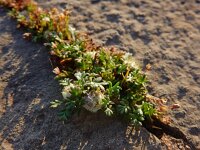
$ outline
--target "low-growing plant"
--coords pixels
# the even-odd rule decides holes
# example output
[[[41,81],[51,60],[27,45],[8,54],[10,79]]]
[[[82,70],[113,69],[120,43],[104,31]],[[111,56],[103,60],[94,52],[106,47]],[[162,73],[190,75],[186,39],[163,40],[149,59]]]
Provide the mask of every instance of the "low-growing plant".
[[[27,28],[29,33],[24,34],[25,38],[31,36],[34,41],[41,40],[45,41],[46,46],[50,47],[51,60],[55,68],[53,71],[56,75],[56,78],[62,87],[62,99],[51,101],[51,107],[55,108],[60,107],[63,109],[59,113],[60,118],[65,119],[69,119],[74,113],[79,112],[84,109],[94,113],[101,110],[108,116],[118,115],[127,120],[134,125],[141,125],[144,120],[147,119],[151,120],[152,116],[160,117],[164,113],[161,109],[163,103],[154,100],[148,93],[146,86],[148,81],[146,76],[142,70],[139,67],[133,57],[132,54],[111,48],[111,49],[98,46],[86,35],[80,33],[71,26],[69,24],[69,11],[67,10],[61,13],[56,8],[45,10],[37,6],[37,4],[32,1],[20,1],[8,0],[10,1],[0,0],[0,4],[5,5],[12,8],[10,15],[18,20],[19,25]]]

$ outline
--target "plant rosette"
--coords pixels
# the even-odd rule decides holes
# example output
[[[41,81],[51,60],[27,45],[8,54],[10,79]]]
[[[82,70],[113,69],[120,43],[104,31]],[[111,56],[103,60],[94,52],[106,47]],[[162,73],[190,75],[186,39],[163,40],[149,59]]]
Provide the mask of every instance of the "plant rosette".
[[[19,1],[11,0],[8,1],[0,0],[0,4],[12,8],[10,15],[18,20],[18,26],[26,27],[28,31],[24,36],[26,38],[30,38],[34,41],[42,40],[50,48],[51,62],[55,69],[52,71],[56,74],[56,78],[62,87],[61,95],[64,97],[60,100],[55,100],[51,102],[51,107],[56,108],[61,106],[62,110],[59,114],[60,118],[65,119],[69,119],[74,113],[79,112],[82,108],[94,113],[101,110],[108,116],[117,115],[121,116],[129,121],[132,125],[141,125],[144,120],[151,120],[152,116],[154,116],[162,118],[165,111],[162,111],[163,105],[149,96],[146,87],[148,81],[145,74],[140,69],[131,53],[124,52],[111,48],[106,48],[96,45],[88,36],[77,31],[69,24],[69,11],[66,10],[61,13],[55,8],[47,10],[42,9],[34,2],[30,0],[23,0]]]

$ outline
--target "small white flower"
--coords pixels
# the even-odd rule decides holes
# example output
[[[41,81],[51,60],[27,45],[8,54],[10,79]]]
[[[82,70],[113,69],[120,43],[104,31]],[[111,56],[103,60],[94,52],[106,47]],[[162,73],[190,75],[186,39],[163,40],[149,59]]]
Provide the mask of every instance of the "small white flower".
[[[75,59],[76,62],[81,63],[82,62],[82,58],[80,57],[79,57]]]
[[[42,21],[49,22],[50,22],[50,18],[48,17],[44,17],[42,20]]]
[[[122,57],[122,58],[124,62],[124,64],[128,65],[128,67],[133,68],[138,68],[137,64],[136,64],[135,60],[132,55],[131,53],[125,53]]]
[[[72,36],[72,38],[75,42],[75,37],[76,29],[69,25],[69,28],[68,28]]]
[[[80,72],[78,72],[73,75],[75,76],[77,80],[81,80],[82,76],[82,73]]]
[[[80,49],[79,45],[75,45],[74,48],[75,50],[79,51]]]
[[[62,95],[64,99],[66,99],[70,97],[71,95],[70,91],[71,93],[71,88],[74,88],[75,87],[73,83],[72,85],[71,82],[69,85],[64,87],[62,91]]]
[[[129,74],[126,79],[126,81],[130,81],[129,82],[133,81],[133,76],[130,74]]]
[[[84,97],[85,103],[83,106],[84,108],[92,112],[97,112],[100,108],[101,110],[102,105],[102,101],[104,98],[104,94],[99,91],[97,92],[96,90],[95,92],[91,92]]]
[[[70,97],[71,95],[71,93],[69,92],[62,92],[62,95],[64,99],[66,99]]]
[[[87,55],[91,56],[92,60],[93,58],[94,60],[96,53],[95,51],[89,51],[84,54]]]

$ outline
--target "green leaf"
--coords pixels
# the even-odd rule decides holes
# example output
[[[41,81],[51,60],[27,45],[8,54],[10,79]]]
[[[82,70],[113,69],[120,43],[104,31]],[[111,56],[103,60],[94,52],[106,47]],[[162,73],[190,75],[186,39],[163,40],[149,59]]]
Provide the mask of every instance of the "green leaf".
[[[123,64],[119,65],[119,66],[117,70],[117,74],[120,74],[126,71],[127,66]]]
[[[157,111],[153,108],[153,105],[147,102],[143,102],[141,108],[143,110],[144,114],[150,117]]]
[[[58,113],[59,118],[62,120],[66,120],[70,118],[71,116],[71,112],[72,111],[66,109],[62,110],[62,111]]]
[[[120,91],[121,90],[123,89],[119,86],[119,82],[117,82],[113,87],[112,82],[108,81],[109,85],[109,89],[108,87],[107,91],[110,96],[114,95],[118,95]]]
[[[102,100],[103,105],[102,103],[103,107],[106,107],[112,102],[107,98],[103,99]]]
[[[106,108],[105,112],[107,116],[109,116],[113,115],[113,111],[109,108]]]
[[[61,105],[62,103],[63,102],[59,100],[55,100],[49,103],[52,105],[49,107],[55,108]]]
[[[124,101],[120,101],[120,103],[117,107],[119,111],[121,114],[125,114],[128,113],[129,109],[130,111],[131,109],[129,105],[129,101],[127,100],[122,100]]]

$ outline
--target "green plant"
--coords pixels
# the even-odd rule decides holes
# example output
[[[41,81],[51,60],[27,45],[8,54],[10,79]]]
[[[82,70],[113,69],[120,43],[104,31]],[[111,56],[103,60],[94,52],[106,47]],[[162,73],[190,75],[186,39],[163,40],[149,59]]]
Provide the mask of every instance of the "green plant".
[[[65,11],[60,14],[57,9],[44,10],[36,5],[38,4],[31,1],[19,1],[9,0],[11,1],[0,0],[0,4],[13,8],[10,14],[12,17],[16,18],[20,26],[27,27],[29,33],[24,36],[31,36],[34,41],[41,40],[45,41],[45,45],[49,47],[53,65],[55,66],[54,73],[56,74],[56,78],[62,87],[62,94],[63,98],[60,100],[51,101],[51,107],[56,108],[61,106],[62,110],[59,114],[60,118],[65,119],[69,119],[74,113],[79,112],[84,108],[91,112],[103,111],[106,115],[111,116],[116,114],[128,120],[132,125],[141,125],[145,119],[151,119],[152,116],[158,116],[163,113],[156,108],[156,103],[149,102],[148,92],[146,88],[147,80],[146,76],[137,65],[132,55],[129,53],[111,49],[96,46],[86,35],[82,35],[69,25],[69,11]]]

